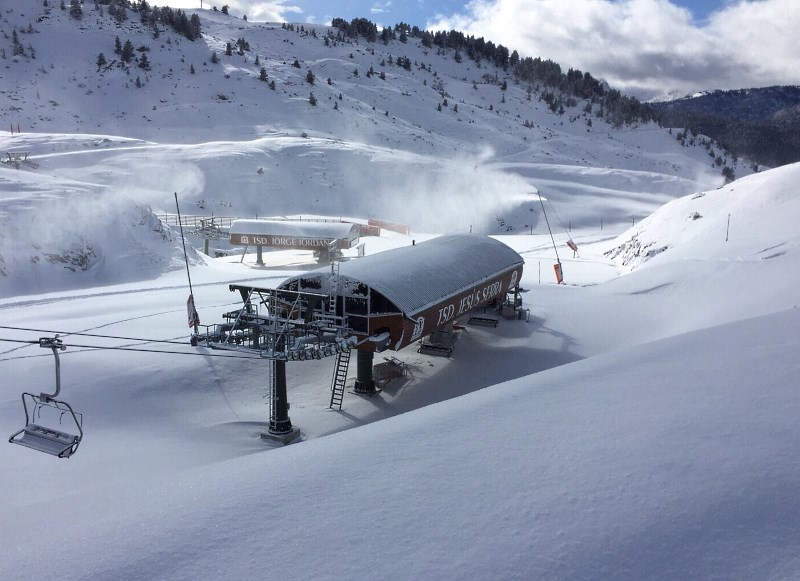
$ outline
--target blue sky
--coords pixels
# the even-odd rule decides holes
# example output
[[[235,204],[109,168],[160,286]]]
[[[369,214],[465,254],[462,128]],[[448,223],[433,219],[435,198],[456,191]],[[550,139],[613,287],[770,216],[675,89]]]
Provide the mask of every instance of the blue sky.
[[[315,22],[323,22],[326,15],[351,19],[357,17],[367,17],[374,21],[381,20],[383,25],[393,25],[399,22],[404,22],[422,27],[440,15],[449,15],[464,11],[468,2],[461,0],[348,0],[331,2],[330,0],[295,0],[286,3],[300,7],[306,16],[315,15]],[[723,0],[673,0],[673,4],[687,8],[692,12],[695,21],[704,22],[712,12],[731,2]]]
[[[608,81],[613,87],[642,98],[677,96],[701,90],[745,88],[774,85],[800,85],[800,33],[800,0],[469,0],[203,0],[204,9],[228,4],[231,16],[247,16],[250,21],[280,21],[326,24],[333,18],[367,18],[384,27],[403,22],[423,28],[456,30],[502,44],[524,56],[537,56],[557,62],[564,68],[576,68]],[[185,8],[198,8],[201,0],[167,0],[165,4]]]
[[[243,12],[250,8],[252,13],[260,5],[284,6],[287,14],[294,14],[300,16],[297,20],[306,22],[325,23],[333,17],[341,17],[349,20],[358,17],[365,17],[385,25],[393,25],[399,22],[404,22],[422,27],[441,16],[464,12],[469,2],[462,0],[289,0],[282,1],[235,0],[204,0],[204,7],[216,5],[220,7],[226,3]],[[701,23],[707,20],[711,13],[731,3],[731,0],[671,0],[671,3],[690,10],[695,21]],[[170,4],[182,4],[188,7],[199,6],[199,0],[179,0]]]

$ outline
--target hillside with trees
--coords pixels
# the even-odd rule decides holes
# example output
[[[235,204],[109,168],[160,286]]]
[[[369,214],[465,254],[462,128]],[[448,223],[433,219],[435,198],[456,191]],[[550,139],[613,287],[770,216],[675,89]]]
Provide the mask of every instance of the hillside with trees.
[[[650,103],[651,107],[657,111],[663,124],[675,127],[683,127],[689,132],[705,134],[717,140],[729,150],[740,156],[745,156],[761,164],[774,167],[800,161],[800,87],[792,86],[771,87],[725,91],[714,91],[671,101]]]

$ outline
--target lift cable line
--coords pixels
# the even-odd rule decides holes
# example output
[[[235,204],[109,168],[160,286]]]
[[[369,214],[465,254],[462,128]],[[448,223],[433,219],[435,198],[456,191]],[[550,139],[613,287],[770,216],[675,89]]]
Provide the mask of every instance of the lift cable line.
[[[0,329],[53,334],[57,334],[60,336],[75,336],[99,338],[113,339],[129,341],[136,341],[146,343],[161,343],[181,345],[186,345],[186,341],[179,341],[167,339],[149,339],[110,335],[88,333],[82,332],[59,331],[31,328],[25,328],[9,326],[4,326],[0,325]],[[38,344],[38,341],[34,341],[33,344]]]
[[[153,340],[137,339],[126,337],[119,337],[99,335],[93,335],[86,332],[92,330],[111,326],[137,319],[161,316],[183,311],[183,309],[177,310],[173,309],[168,311],[156,312],[146,314],[135,317],[108,322],[97,326],[88,328],[83,331],[57,331],[37,329],[29,329],[14,327],[0,326],[0,329],[6,329],[28,331],[50,334],[58,334],[61,336],[70,336],[74,335],[93,336],[105,338],[117,338],[127,340],[149,342],[166,342],[163,340]],[[23,345],[4,351],[0,351],[0,357],[12,352],[27,347]],[[218,305],[212,305],[212,307],[227,306],[234,304],[226,302]],[[185,343],[181,341],[173,341],[177,344],[184,345]]]
[[[72,349],[93,350],[109,350],[139,352],[173,355],[185,355],[205,357],[215,357],[235,359],[264,359],[261,357],[246,355],[225,355],[221,354],[163,350],[155,349],[150,349],[128,346],[109,346],[78,344],[63,345]],[[32,344],[39,344],[39,341],[20,340],[16,339],[0,338],[0,342],[6,342]],[[26,356],[4,359],[0,359],[0,362],[11,360],[39,356]]]

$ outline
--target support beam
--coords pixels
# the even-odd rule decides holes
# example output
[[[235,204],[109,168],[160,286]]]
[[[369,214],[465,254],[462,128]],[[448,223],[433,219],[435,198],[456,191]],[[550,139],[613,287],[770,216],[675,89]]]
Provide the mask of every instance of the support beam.
[[[264,264],[263,260],[262,251],[262,246],[258,244],[257,249],[257,259],[256,264],[258,265],[262,265]]]
[[[288,413],[289,407],[286,380],[286,360],[271,360],[272,386],[271,412],[268,432],[260,434],[262,438],[281,443],[285,445],[291,442],[300,436],[300,430],[293,427]]]
[[[353,390],[357,393],[370,395],[376,393],[376,387],[373,375],[373,367],[374,353],[371,351],[361,350],[357,350],[357,376]]]
[[[287,392],[286,377],[286,360],[272,360],[274,376],[275,394],[274,392],[273,409],[270,419],[269,432],[272,434],[282,434],[292,431],[292,426],[288,412],[289,408]]]

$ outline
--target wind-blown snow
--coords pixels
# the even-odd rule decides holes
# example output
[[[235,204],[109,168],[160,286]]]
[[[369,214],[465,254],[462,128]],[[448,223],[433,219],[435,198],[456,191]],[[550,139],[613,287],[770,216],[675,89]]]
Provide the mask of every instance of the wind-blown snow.
[[[0,445],[3,516],[0,533],[0,579],[206,579],[278,576],[299,579],[671,579],[796,578],[800,573],[798,326],[799,236],[794,226],[800,163],[752,175],[723,186],[704,148],[686,148],[656,126],[615,131],[597,119],[590,130],[526,101],[524,89],[509,85],[507,115],[481,106],[500,103],[498,86],[470,83],[488,71],[465,68],[411,45],[345,45],[323,50],[321,40],[205,12],[203,49],[185,42],[152,53],[155,70],[145,86],[167,99],[168,116],[131,89],[107,88],[116,98],[83,105],[70,69],[38,74],[36,98],[20,61],[9,62],[0,99],[23,95],[24,109],[12,111],[38,132],[0,133],[0,152],[27,150],[38,167],[0,164],[0,367],[6,380],[0,392],[0,427],[11,436],[24,422],[19,392],[49,390],[54,382],[50,350],[17,342],[60,333],[68,348],[61,356],[62,396],[84,415],[85,438],[76,456],[64,461],[13,445]],[[333,359],[288,364],[291,421],[302,430],[301,441],[281,449],[258,438],[266,421],[266,362],[223,358],[188,345],[186,276],[180,234],[156,219],[173,206],[177,191],[184,213],[249,218],[288,214],[375,217],[412,224],[412,237],[385,231],[365,242],[368,255],[451,231],[492,233],[526,259],[522,283],[529,322],[502,320],[498,328],[465,327],[450,360],[397,351],[410,372],[370,399],[346,393],[342,412],[328,410]],[[227,284],[248,281],[269,287],[315,266],[310,251],[265,251],[263,267],[240,255],[204,259],[189,248],[194,295],[203,324],[216,323],[238,300]],[[208,101],[222,80],[199,82],[183,116],[166,89],[189,81],[187,56],[204,54],[244,32],[286,92],[269,93],[270,116],[245,101],[252,63],[231,64],[227,102]],[[380,89],[346,77],[392,51],[433,64],[463,119],[444,121],[420,76],[390,69]],[[37,37],[37,64],[46,64],[69,39],[90,63],[110,32],[78,35],[56,8]],[[313,63],[320,105],[311,111],[294,57]],[[535,191],[542,191],[567,284],[555,285],[552,266],[556,258]],[[325,94],[328,74],[352,110],[337,117]],[[37,5],[11,0],[1,26]],[[74,109],[43,114],[58,89]],[[172,354],[97,349],[110,346],[168,351]],[[196,124],[198,111],[213,113],[214,124]],[[535,121],[537,130],[521,127],[516,112]],[[576,256],[564,244],[570,236],[580,247]]]

